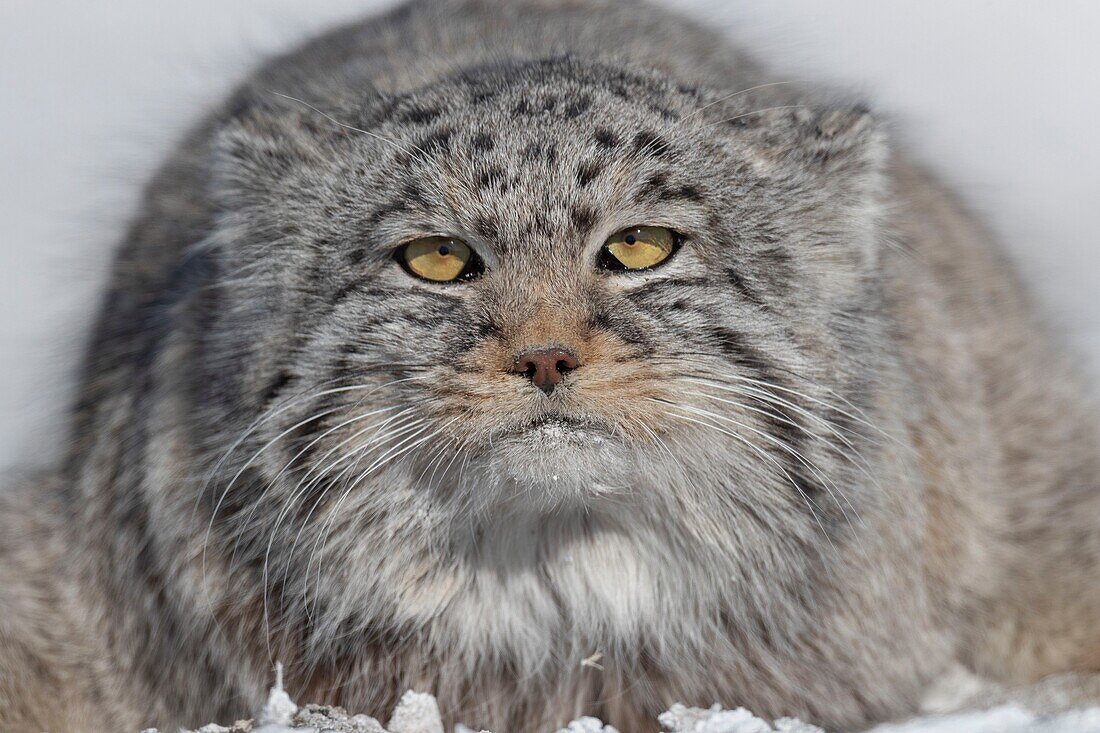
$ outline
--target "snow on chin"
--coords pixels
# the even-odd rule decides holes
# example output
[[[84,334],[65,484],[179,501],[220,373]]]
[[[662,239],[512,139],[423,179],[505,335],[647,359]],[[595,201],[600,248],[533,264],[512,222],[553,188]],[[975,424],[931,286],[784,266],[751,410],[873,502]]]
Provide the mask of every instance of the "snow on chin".
[[[600,427],[583,423],[556,419],[547,419],[519,431],[493,444],[492,468],[509,481],[521,487],[537,501],[549,499],[554,503],[568,502],[572,499],[584,501],[593,497],[620,492],[629,484],[628,477],[633,463],[629,449],[624,443],[611,437]]]

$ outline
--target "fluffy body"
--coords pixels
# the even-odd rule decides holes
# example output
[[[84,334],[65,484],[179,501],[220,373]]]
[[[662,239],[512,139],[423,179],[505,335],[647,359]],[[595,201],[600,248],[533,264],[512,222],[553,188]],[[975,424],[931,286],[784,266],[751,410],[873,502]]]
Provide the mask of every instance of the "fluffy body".
[[[889,140],[883,125],[858,104],[781,80],[708,31],[647,4],[580,1],[427,0],[334,32],[264,66],[182,143],[149,186],[142,210],[121,247],[86,365],[67,463],[55,475],[6,492],[0,516],[0,727],[6,730],[142,729],[235,719],[258,707],[277,659],[294,697],[366,711],[388,710],[407,688],[434,693],[447,720],[500,731],[545,731],[586,713],[639,733],[672,703],[743,705],[768,718],[792,716],[842,730],[915,712],[937,676],[956,666],[1005,686],[1056,685],[1070,702],[1099,698],[1100,500],[1095,411],[1072,361],[1046,333],[1013,272],[980,225]],[[484,277],[444,286],[413,279],[392,260],[395,246],[429,233],[462,236],[486,261]],[[685,242],[664,267],[637,273],[605,273],[594,265],[603,240],[636,224],[668,226]],[[545,344],[568,346],[582,362],[549,397],[508,369],[519,350]]]

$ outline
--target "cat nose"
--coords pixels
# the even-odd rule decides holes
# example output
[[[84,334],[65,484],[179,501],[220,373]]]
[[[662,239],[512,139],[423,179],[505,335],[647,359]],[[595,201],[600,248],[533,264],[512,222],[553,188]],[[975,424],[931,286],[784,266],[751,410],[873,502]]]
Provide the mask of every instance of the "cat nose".
[[[565,374],[579,366],[579,361],[573,354],[563,348],[537,348],[526,350],[517,355],[512,366],[512,372],[526,376],[536,386],[549,395],[560,382]]]

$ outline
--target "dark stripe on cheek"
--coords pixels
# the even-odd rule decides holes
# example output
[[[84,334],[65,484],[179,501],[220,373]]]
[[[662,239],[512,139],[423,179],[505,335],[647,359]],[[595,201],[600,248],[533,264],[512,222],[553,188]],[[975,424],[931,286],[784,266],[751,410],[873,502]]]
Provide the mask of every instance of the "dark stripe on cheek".
[[[269,385],[263,391],[261,398],[264,404],[269,404],[278,397],[285,387],[293,381],[294,376],[284,370],[279,372]]]
[[[735,268],[729,268],[725,270],[728,280],[738,293],[741,298],[758,307],[766,309],[766,305],[755,290],[747,283],[742,275]]]
[[[612,316],[609,312],[603,309],[597,309],[588,315],[587,325],[590,329],[604,331],[612,334],[625,343],[647,349],[651,346],[651,341],[647,336],[645,330],[641,325],[624,318]]]
[[[730,328],[722,326],[715,326],[706,330],[706,335],[711,343],[715,346],[734,364],[748,372],[750,377],[762,381],[777,384],[774,365],[767,355],[754,347],[748,344],[743,334]]]

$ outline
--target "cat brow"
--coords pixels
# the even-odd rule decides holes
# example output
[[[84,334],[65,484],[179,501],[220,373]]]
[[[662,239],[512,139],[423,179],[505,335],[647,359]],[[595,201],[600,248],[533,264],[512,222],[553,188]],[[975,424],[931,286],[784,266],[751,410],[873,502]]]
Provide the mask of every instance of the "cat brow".
[[[268,90],[271,94],[300,104],[315,112],[334,124],[344,129],[364,134],[402,149],[401,146],[405,146],[405,150],[412,148],[420,152],[427,159],[431,159],[427,152],[413,143],[384,135],[347,124],[340,121],[311,104],[301,99],[273,90]]]

